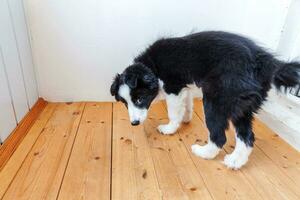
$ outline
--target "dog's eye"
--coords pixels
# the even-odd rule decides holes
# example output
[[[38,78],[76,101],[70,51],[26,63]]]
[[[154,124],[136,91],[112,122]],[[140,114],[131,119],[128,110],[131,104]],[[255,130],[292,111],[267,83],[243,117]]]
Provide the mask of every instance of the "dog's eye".
[[[142,103],[141,99],[137,99],[136,102],[137,105],[140,105]]]

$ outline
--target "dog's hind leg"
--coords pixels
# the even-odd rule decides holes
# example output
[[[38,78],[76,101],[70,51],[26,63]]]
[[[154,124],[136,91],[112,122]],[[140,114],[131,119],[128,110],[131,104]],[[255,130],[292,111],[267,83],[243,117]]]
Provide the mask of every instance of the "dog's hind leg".
[[[193,110],[193,95],[191,91],[188,91],[187,94],[187,96],[185,100],[185,111],[184,115],[183,120],[184,123],[188,123],[192,120]]]
[[[166,134],[172,134],[176,132],[178,128],[179,128],[184,116],[185,110],[185,100],[187,96],[187,90],[183,90],[177,95],[172,94],[168,95],[166,95],[166,100],[168,112],[169,122],[168,124],[160,125],[159,124],[158,129],[161,133]]]
[[[252,120],[253,118],[252,113],[247,113],[246,115],[237,119],[232,119],[232,121],[236,129],[236,145],[234,151],[230,154],[226,155],[224,159],[224,163],[228,168],[237,169],[241,168],[241,167],[247,163],[249,155],[251,154],[253,147],[254,140],[254,135],[252,131]]]
[[[201,146],[197,144],[192,145],[192,152],[196,155],[205,159],[212,159],[216,157],[223,146],[226,142],[226,138],[225,131],[228,126],[228,121],[226,116],[224,112],[219,106],[220,105],[209,102],[204,98],[203,100],[204,104],[204,109],[206,121],[206,124],[209,131],[208,143],[206,145],[202,146]]]

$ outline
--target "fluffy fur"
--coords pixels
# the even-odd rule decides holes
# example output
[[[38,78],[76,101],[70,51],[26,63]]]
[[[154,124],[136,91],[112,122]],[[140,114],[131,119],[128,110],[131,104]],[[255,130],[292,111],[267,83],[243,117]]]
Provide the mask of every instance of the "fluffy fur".
[[[227,129],[229,119],[234,124],[236,131],[237,145],[233,153],[225,157],[224,163],[230,168],[237,169],[246,163],[253,147],[254,137],[252,130],[253,113],[257,111],[266,99],[268,91],[273,83],[277,89],[293,87],[299,84],[300,63],[285,63],[278,60],[271,54],[248,39],[239,35],[223,32],[208,31],[189,35],[184,37],[170,38],[164,38],[157,41],[150,46],[142,53],[134,59],[134,63],[126,69],[121,75],[117,75],[111,87],[111,93],[119,100],[123,102],[128,106],[129,114],[138,109],[147,110],[152,102],[159,93],[163,93],[166,97],[170,122],[168,124],[159,126],[158,130],[164,134],[170,134],[175,133],[182,121],[189,122],[192,116],[192,101],[191,88],[202,88],[204,108],[207,127],[209,131],[209,144],[202,147],[195,145],[192,150],[197,155],[207,159],[215,157],[226,142],[225,130]],[[125,85],[129,86],[128,95],[126,98],[119,89]],[[135,116],[133,125],[139,124],[145,117]]]

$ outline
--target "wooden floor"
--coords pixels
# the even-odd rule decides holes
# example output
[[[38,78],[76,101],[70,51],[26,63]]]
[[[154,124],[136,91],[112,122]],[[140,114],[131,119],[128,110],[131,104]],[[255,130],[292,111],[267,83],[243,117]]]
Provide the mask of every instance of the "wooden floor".
[[[281,139],[261,122],[255,120],[254,127],[256,138],[255,148],[248,163],[242,170],[234,171],[226,168],[221,162],[225,154],[230,153],[234,147],[234,135],[232,129],[228,131],[228,142],[218,157],[214,160],[207,161],[195,156],[191,152],[190,146],[195,143],[205,144],[207,137],[207,130],[204,123],[202,105],[201,101],[196,101],[193,120],[190,124],[182,126],[178,133],[172,136],[164,136],[155,131],[158,124],[167,123],[167,114],[165,104],[160,102],[152,106],[148,119],[143,126],[132,127],[129,122],[126,107],[118,103],[49,103],[43,112],[0,173],[0,199],[10,200],[27,199],[33,200],[50,199],[76,200],[83,199],[118,199],[122,200],[141,199],[168,199],[172,200],[181,199],[276,199],[300,199],[300,154]]]

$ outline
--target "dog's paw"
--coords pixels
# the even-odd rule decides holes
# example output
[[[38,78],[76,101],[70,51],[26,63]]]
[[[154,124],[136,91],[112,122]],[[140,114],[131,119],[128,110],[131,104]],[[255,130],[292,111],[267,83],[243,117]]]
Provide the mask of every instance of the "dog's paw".
[[[215,144],[209,143],[207,145],[201,146],[197,144],[192,145],[191,148],[193,153],[197,156],[201,157],[205,159],[211,159],[215,158],[218,154],[220,150]]]
[[[159,125],[157,129],[158,129],[159,132],[165,135],[175,134],[174,133],[176,132],[177,128],[177,127],[174,126],[169,124],[165,124],[163,125]]]
[[[237,154],[234,153],[226,155],[223,162],[228,168],[236,170],[240,169],[241,167],[247,163],[248,159],[248,157],[238,156]]]

